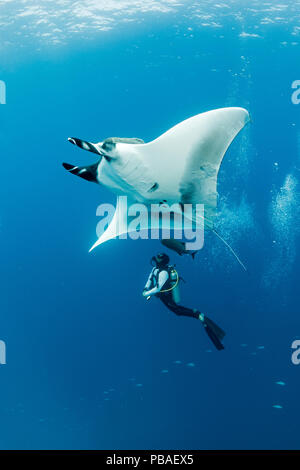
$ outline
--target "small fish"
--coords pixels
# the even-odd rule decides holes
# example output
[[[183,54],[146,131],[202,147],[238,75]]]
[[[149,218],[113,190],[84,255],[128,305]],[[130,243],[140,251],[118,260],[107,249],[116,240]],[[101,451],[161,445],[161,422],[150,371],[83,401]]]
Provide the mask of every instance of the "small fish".
[[[138,383],[137,382],[136,387],[142,387],[144,385],[140,383]]]
[[[160,372],[163,373],[168,373],[168,370],[166,369],[164,369]]]
[[[262,350],[266,348],[263,346],[258,346],[257,348],[258,350]]]
[[[277,381],[276,384],[281,386],[285,386],[287,384],[285,382],[281,381]]]
[[[186,366],[191,367],[195,367],[195,363],[191,362],[186,364],[188,365]]]
[[[197,251],[191,252],[193,251],[185,249],[186,244],[185,243],[178,240],[172,239],[163,239],[162,238],[161,243],[168,248],[174,251],[179,255],[181,256],[185,254],[190,255],[191,255],[194,260]]]
[[[182,361],[178,360],[174,361],[174,364],[182,364]]]
[[[208,349],[204,352],[211,353],[213,351],[210,349]]]
[[[280,405],[272,405],[273,408],[277,409],[281,409],[284,408]]]
[[[239,346],[243,347],[247,347],[248,345],[244,343]]]

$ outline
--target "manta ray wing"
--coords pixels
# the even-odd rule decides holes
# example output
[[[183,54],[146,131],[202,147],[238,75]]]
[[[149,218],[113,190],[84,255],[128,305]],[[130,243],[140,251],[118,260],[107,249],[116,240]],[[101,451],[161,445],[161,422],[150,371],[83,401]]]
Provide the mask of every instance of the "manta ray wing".
[[[138,232],[142,232],[146,235],[140,238],[148,238],[150,229],[152,233],[152,238],[154,238],[154,232],[156,238],[159,239],[159,232],[162,231],[166,237],[170,238],[171,232],[182,235],[182,224],[178,221],[182,220],[182,210],[180,205],[174,206],[174,213],[178,216],[172,218],[164,217],[160,218],[158,214],[165,213],[169,213],[169,209],[157,206],[156,211],[151,209],[150,205],[141,204],[130,198],[119,196],[117,200],[116,210],[108,227],[104,232],[100,234],[98,239],[89,251],[91,251],[98,246],[108,241],[118,237],[127,239],[127,235],[134,233],[134,238],[139,238]],[[193,221],[186,218],[186,222],[191,224]]]
[[[217,203],[217,176],[223,157],[231,142],[250,119],[248,112],[242,108],[223,108],[203,113],[190,118],[178,124],[153,141],[139,147],[139,152],[142,152],[147,163],[151,168],[156,180],[163,192],[164,199],[184,203],[200,203],[206,205],[206,217],[210,219]]]
[[[218,194],[217,191],[217,180],[218,174],[223,157],[232,141],[249,120],[249,115],[247,111],[239,108],[224,109],[206,113],[205,125],[201,130],[205,137],[191,149],[180,184],[181,202],[194,204],[199,203],[204,204],[205,228],[212,229],[217,203]]]

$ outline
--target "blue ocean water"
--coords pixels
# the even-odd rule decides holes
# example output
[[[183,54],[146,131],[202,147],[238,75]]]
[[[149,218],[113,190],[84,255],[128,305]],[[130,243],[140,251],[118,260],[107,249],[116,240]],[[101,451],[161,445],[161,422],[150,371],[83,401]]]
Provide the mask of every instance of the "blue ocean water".
[[[299,144],[299,106],[292,103],[292,82],[298,78],[300,2],[279,2],[233,1],[226,4],[178,2],[113,3],[108,6],[87,0],[72,10],[70,3],[6,2],[0,7],[2,35],[0,77],[6,84],[6,104],[0,105],[1,125],[1,296],[0,339],[6,342],[6,364],[0,365],[0,449],[299,449],[299,407],[298,392],[300,368],[291,362],[291,343],[300,336],[298,297],[299,261]],[[148,302],[140,295],[150,270],[149,259],[162,248],[158,241],[115,240],[87,253],[96,238],[96,207],[103,202],[115,203],[115,196],[107,190],[67,174],[60,164],[65,161],[77,164],[93,163],[93,156],[68,144],[67,136],[75,136],[95,142],[112,135],[137,136],[148,142],[179,122],[198,113],[226,106],[242,106],[249,110],[252,120],[230,147],[221,166],[218,189],[219,203],[218,229],[248,267],[245,274],[227,249],[211,234],[206,235],[204,247],[194,260],[168,252],[187,283],[182,285],[182,303],[208,313],[226,332],[224,352],[215,351],[199,324],[192,319],[178,318],[155,299]]]

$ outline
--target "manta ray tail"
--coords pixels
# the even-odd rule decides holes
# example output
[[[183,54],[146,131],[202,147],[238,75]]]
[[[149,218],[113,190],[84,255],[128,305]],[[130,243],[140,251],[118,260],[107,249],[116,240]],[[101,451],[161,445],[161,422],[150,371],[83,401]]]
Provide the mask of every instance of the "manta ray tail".
[[[231,252],[238,262],[247,273],[247,270],[245,266],[240,259],[231,246],[219,235],[217,231],[213,229],[214,230],[212,230],[215,234],[227,247]]]
[[[87,166],[81,167],[75,166],[67,163],[63,163],[63,167],[69,172],[73,174],[77,175],[86,180],[97,183],[97,171],[98,163]]]

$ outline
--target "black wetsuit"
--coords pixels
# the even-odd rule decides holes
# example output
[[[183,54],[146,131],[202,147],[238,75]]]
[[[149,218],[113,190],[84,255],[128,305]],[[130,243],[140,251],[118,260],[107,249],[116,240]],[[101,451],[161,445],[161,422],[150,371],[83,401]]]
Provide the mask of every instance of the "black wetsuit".
[[[194,310],[177,304],[173,300],[171,292],[157,293],[156,295],[163,303],[167,308],[177,315],[180,316],[193,317],[191,318],[199,319],[200,312],[194,308]],[[221,342],[225,334],[225,332],[220,328],[211,320],[207,316],[203,316],[204,319],[203,324],[206,332],[218,350],[225,349]]]
[[[179,316],[193,317],[194,318],[199,319],[199,316],[200,312],[194,309],[189,308],[182,306],[179,305],[174,302],[171,291],[170,292],[160,293],[156,294],[156,295],[163,303],[166,307],[174,313]]]

